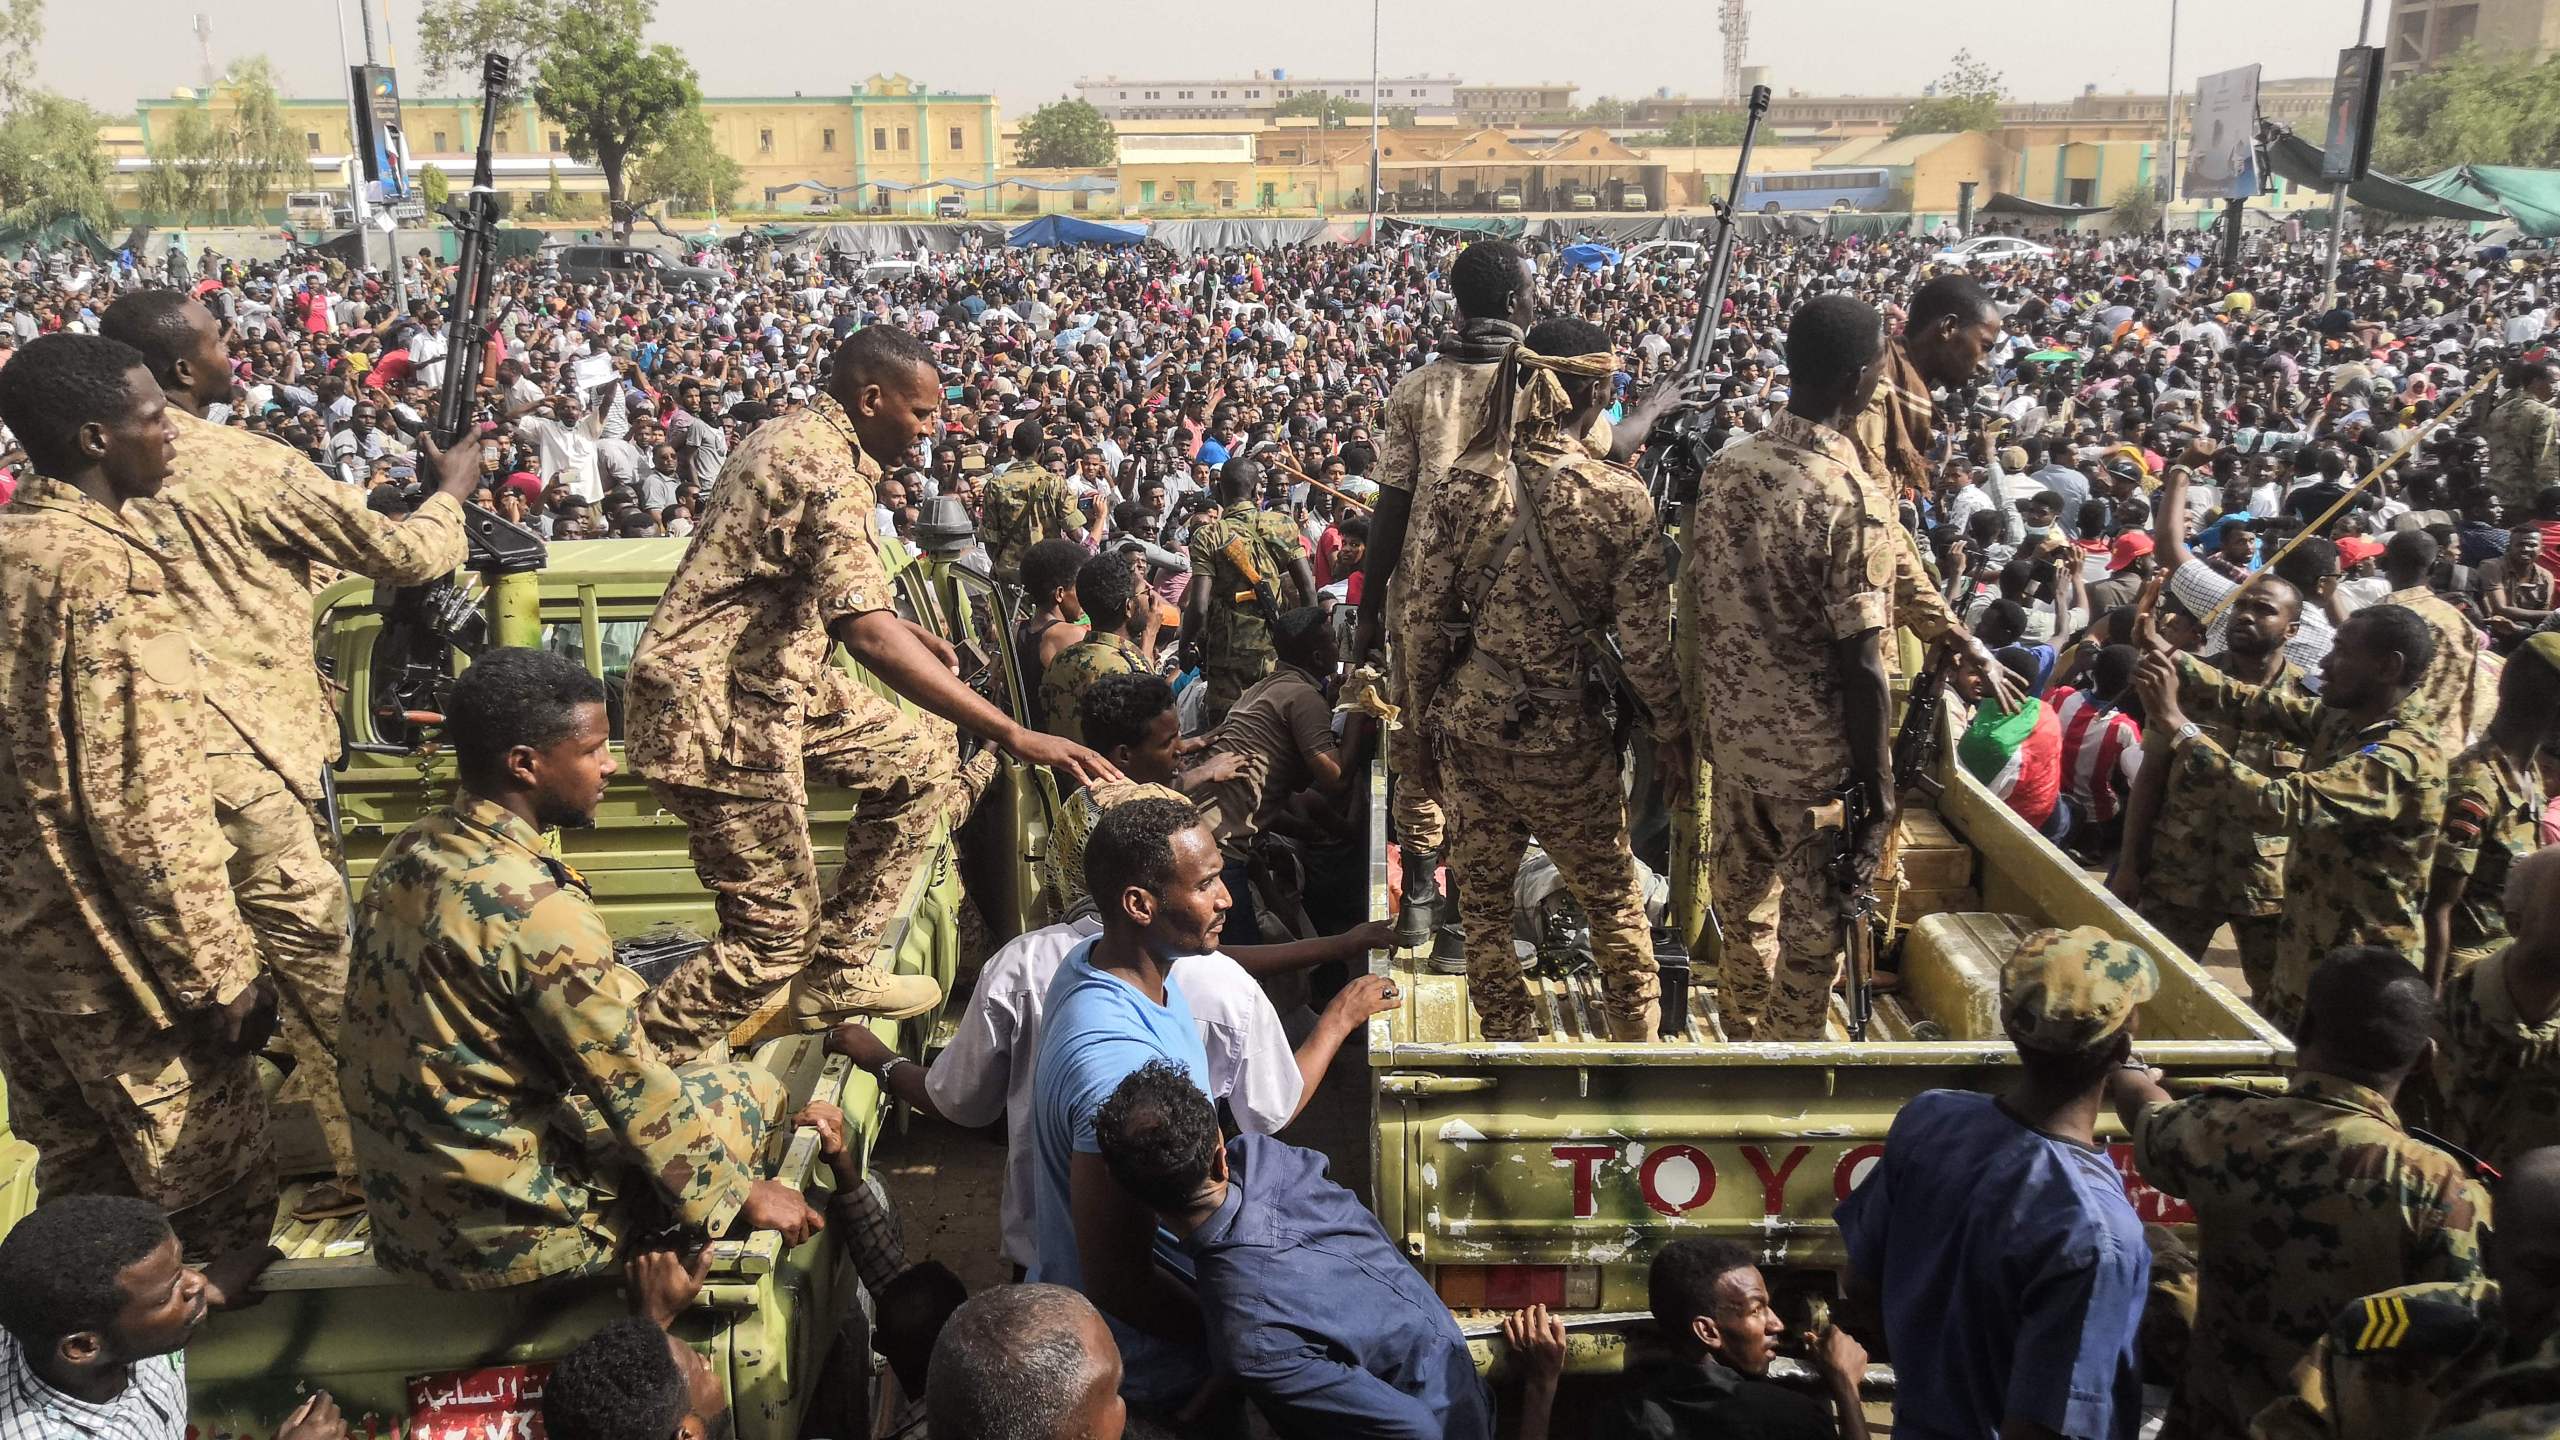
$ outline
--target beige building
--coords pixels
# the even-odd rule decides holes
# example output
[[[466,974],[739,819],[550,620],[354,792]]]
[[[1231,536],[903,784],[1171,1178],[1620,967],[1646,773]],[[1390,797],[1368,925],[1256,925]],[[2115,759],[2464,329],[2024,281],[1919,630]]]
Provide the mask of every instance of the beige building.
[[[2540,59],[2560,48],[2560,0],[2392,0],[2383,38],[2387,74],[2395,78],[2433,68],[2448,61],[2468,44],[2493,57]]]
[[[1456,115],[1463,124],[1473,127],[1527,124],[1544,116],[1565,114],[1573,109],[1578,85],[1541,82],[1535,84],[1483,85],[1458,85],[1454,92]]]

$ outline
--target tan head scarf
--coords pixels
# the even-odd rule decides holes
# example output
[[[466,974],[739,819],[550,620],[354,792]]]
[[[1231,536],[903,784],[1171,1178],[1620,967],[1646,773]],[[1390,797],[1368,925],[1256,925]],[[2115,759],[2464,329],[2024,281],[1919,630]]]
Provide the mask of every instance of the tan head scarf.
[[[1558,418],[1570,413],[1574,405],[1559,376],[1597,377],[1615,374],[1621,365],[1614,352],[1605,351],[1569,356],[1546,356],[1523,345],[1514,348],[1502,364],[1493,387],[1493,403],[1485,428],[1477,438],[1477,446],[1489,444],[1497,457],[1507,458],[1515,442],[1553,428]]]

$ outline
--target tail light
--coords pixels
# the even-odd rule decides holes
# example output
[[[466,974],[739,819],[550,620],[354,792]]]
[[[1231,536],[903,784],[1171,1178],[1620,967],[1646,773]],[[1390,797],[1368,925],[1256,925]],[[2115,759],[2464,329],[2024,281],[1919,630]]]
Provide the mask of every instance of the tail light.
[[[1434,1268],[1435,1291],[1451,1310],[1515,1310],[1537,1303],[1552,1309],[1594,1309],[1600,1305],[1601,1269],[1595,1266],[1500,1265],[1445,1265]]]

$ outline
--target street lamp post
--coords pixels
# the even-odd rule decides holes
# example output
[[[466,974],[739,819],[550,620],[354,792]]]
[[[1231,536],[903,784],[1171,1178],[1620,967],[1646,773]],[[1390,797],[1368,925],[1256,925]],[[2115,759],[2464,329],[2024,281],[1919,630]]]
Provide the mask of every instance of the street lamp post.
[[[1381,181],[1380,129],[1381,111],[1380,25],[1382,0],[1372,0],[1372,83],[1370,87],[1371,109],[1371,151],[1369,169],[1367,205],[1368,216],[1366,242],[1374,246],[1377,239],[1379,192]]]
[[[2178,176],[2177,101],[2179,97],[2177,81],[2177,35],[2179,0],[2170,0],[2168,43],[2168,79],[2164,94],[2165,104],[2164,186],[2167,192],[2160,208],[2160,233],[2164,242],[2169,238],[2171,225],[2170,207],[2178,197]]]
[[[2324,282],[2322,308],[2324,312],[2335,305],[2343,234],[2343,212],[2349,183],[2342,180],[2332,184],[2328,244],[2324,267]],[[2357,42],[2359,48],[2368,45],[2373,12],[2373,0],[2363,0]],[[2340,136],[2328,136],[2328,145],[2339,144]]]

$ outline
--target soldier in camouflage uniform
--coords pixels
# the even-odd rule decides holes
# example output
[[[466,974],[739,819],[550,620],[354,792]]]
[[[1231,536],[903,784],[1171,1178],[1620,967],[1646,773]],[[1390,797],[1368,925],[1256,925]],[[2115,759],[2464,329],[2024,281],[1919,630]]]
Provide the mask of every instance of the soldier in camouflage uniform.
[[[2142,836],[2129,824],[2120,874],[2138,888],[2138,913],[2189,956],[2203,956],[2225,922],[2231,926],[2252,1002],[2264,1003],[2271,990],[2283,909],[2285,864],[2293,840],[2287,830],[2245,823],[2225,791],[2176,780],[2174,766],[2164,765],[2137,775],[2137,795],[2148,788],[2155,819]],[[2225,651],[2211,662],[2226,675],[2306,703],[2311,699],[2283,648],[2299,627],[2300,594],[2290,583],[2267,572],[2239,592],[2229,609]],[[2280,781],[2300,771],[2304,752],[2298,742],[2276,731],[2200,722],[2200,730],[2251,772]]]
[[[1285,515],[1257,508],[1261,473],[1255,461],[1237,456],[1222,467],[1216,492],[1224,514],[1194,527],[1190,541],[1191,583],[1186,593],[1182,643],[1187,653],[1197,653],[1207,690],[1199,724],[1203,730],[1215,726],[1249,686],[1271,673],[1277,661],[1270,630],[1246,567],[1266,586],[1276,611],[1283,612],[1313,603],[1315,588],[1302,537]]]
[[[2540,752],[2552,745],[2560,728],[2560,633],[2536,633],[2508,660],[2502,672],[2494,717],[2484,735],[2451,760],[2442,832],[2435,851],[2426,918],[2426,956],[2429,975],[2438,990],[2506,943],[2508,930],[2503,901],[2514,863],[2540,848],[2539,826],[2546,797],[2536,768]]]
[[[2435,1068],[2439,1105],[2437,1122],[2450,1140],[2480,1155],[2488,1165],[2505,1169],[2528,1150],[2560,1143],[2560,910],[2560,850],[2545,849],[2517,860],[2507,885],[2503,909],[2514,930],[2512,940],[2445,985],[2442,1032]]]
[[[939,384],[930,351],[903,329],[872,325],[838,348],[827,392],[806,408],[759,428],[732,453],[686,554],[638,646],[630,672],[626,754],[666,808],[685,822],[693,861],[720,914],[719,938],[650,993],[641,1020],[667,1055],[686,1060],[727,1036],[744,1045],[778,1028],[821,1029],[850,1014],[917,1015],[939,1002],[939,988],[927,978],[884,973],[877,953],[903,892],[962,788],[949,734],[892,705],[826,659],[839,642],[890,688],[1030,763],[1060,764],[1086,782],[1111,773],[1083,747],[1024,729],[959,681],[948,646],[897,616],[870,513],[879,459],[904,456],[930,425]],[[837,883],[823,905],[805,807],[809,780],[852,790],[856,806]],[[754,1022],[769,1000],[781,1008]]]
[[[2483,430],[2489,445],[2489,482],[2511,517],[2536,514],[2536,500],[2541,491],[2560,482],[2560,410],[2554,407],[2555,392],[2560,392],[2560,364],[2546,359],[2526,364],[2522,385],[2492,411]]]
[[[39,1150],[38,1192],[137,1195],[164,1208],[192,1256],[227,1256],[225,1292],[246,1279],[240,1257],[263,1258],[277,1195],[267,1104],[253,1056],[274,1025],[274,989],[258,972],[255,938],[234,905],[203,760],[209,726],[203,656],[189,642],[155,547],[120,512],[158,489],[170,468],[176,429],[138,352],[100,337],[64,333],[33,341],[0,373],[0,412],[31,460],[0,528],[0,752],[0,952],[0,1061],[15,1131]]]
[[[1011,466],[982,484],[979,536],[995,579],[1007,585],[1019,584],[1021,561],[1032,545],[1051,539],[1082,539],[1082,526],[1073,490],[1065,480],[1040,466],[1036,459],[1045,435],[1036,417],[1018,421],[1011,437],[1015,458]]]
[[[2403,1440],[2432,1433],[2456,1401],[2506,1367],[2528,1364],[2560,1325],[2560,1148],[2517,1154],[2496,1187],[2497,1231],[2485,1247],[2486,1279],[2420,1283],[2365,1296],[2344,1308],[2292,1375],[2286,1392],[2259,1413],[2251,1429],[2252,1440]]]
[[[779,1077],[749,1063],[668,1064],[640,1027],[641,980],[613,960],[613,941],[582,877],[548,851],[543,829],[588,824],[613,772],[602,685],[569,658],[525,648],[487,652],[454,684],[447,716],[462,785],[455,801],[419,819],[392,844],[369,878],[357,917],[340,1076],[362,1163],[376,1259],[387,1269],[447,1289],[480,1290],[608,1269],[635,1235],[675,1222],[716,1238],[737,1218],[801,1241],[820,1223],[797,1190],[761,1178],[764,1145],[787,1100]],[[603,1138],[587,1140],[580,1101],[602,1122]]]
[[[1697,654],[1682,675],[1700,752],[1712,767],[1708,867],[1726,934],[1717,1005],[1728,1039],[1816,1040],[1824,1037],[1840,952],[1842,894],[1825,868],[1837,843],[1819,831],[1812,810],[1852,782],[1867,792],[1873,845],[1890,826],[1889,700],[1882,656],[1895,573],[1894,517],[1874,511],[1860,477],[1857,452],[1841,427],[1863,408],[1884,356],[1881,320],[1869,306],[1841,296],[1812,302],[1797,311],[1788,339],[1792,386],[1788,411],[1717,457],[1702,477],[1689,525],[1695,560],[1680,570],[1681,608],[1695,634]],[[1873,743],[1861,749],[1853,740],[1861,718]]]
[[[439,489],[404,522],[371,510],[363,490],[324,473],[289,446],[200,418],[207,406],[230,399],[232,380],[218,323],[202,304],[180,292],[145,289],[116,302],[101,321],[101,333],[135,346],[163,388],[179,437],[177,464],[161,493],[128,506],[128,517],[167,557],[167,579],[195,640],[209,657],[209,768],[215,811],[228,845],[234,897],[280,990],[281,1037],[299,1063],[282,1097],[310,1102],[334,1161],[338,1184],[305,1191],[296,1216],[314,1218],[361,1208],[346,1119],[338,1099],[336,1039],[346,982],[347,900],[345,881],[322,837],[320,778],[340,750],[340,727],[312,655],[312,596],[334,569],[391,585],[421,584],[451,573],[465,557],[461,501],[480,480],[477,443],[447,458],[426,447]]]
[[[2237,1440],[2265,1406],[2285,1392],[2294,1368],[2344,1307],[2361,1296],[2417,1282],[2467,1282],[2481,1276],[2480,1234],[2489,1223],[2488,1197],[2462,1160],[2405,1130],[2394,1109],[2394,1096],[2426,1054],[2435,1007],[2423,979],[2400,953],[2381,947],[2350,947],[2331,954],[2310,978],[2296,1071],[2280,1097],[2218,1090],[2175,1101],[2148,1087],[2150,1098],[2122,1105],[2140,1175],[2154,1188],[2188,1201],[2196,1211],[2200,1248],[2199,1312],[2187,1366],[2173,1402],[2169,1431],[2206,1440]]]
[[[1128,562],[1120,555],[1106,553],[1087,560],[1076,576],[1076,594],[1090,628],[1087,638],[1060,652],[1040,674],[1041,713],[1050,732],[1080,744],[1086,744],[1080,714],[1082,698],[1100,678],[1115,675],[1152,673],[1151,659],[1127,633],[1133,608],[1139,603],[1140,589]]]
[[[2146,708],[2146,764],[2175,764],[2170,783],[2228,796],[2236,819],[2254,829],[2292,834],[2285,879],[2286,898],[2269,994],[2256,1003],[2272,1022],[2290,1032],[2301,1017],[2305,982],[2320,958],[2342,945],[2379,945],[2416,959],[2422,955],[2421,909],[2444,805],[2445,760],[2432,735],[2412,725],[2407,704],[2432,655],[2433,636],[2422,619],[2404,607],[2381,604],[2358,612],[2342,625],[2323,665],[2323,688],[2317,700],[2232,681],[2184,655],[2171,660],[2165,648],[2144,659],[2136,680]],[[2188,719],[2188,705],[2204,716],[2302,745],[2300,772],[2280,779],[2249,769]]]
[[[1592,644],[1568,626],[1568,608],[1594,636],[1617,635],[1626,681],[1675,774],[1684,771],[1687,723],[1670,652],[1668,583],[1653,505],[1634,473],[1594,457],[1579,438],[1608,399],[1616,361],[1597,326],[1559,319],[1535,329],[1510,361],[1524,378],[1509,409],[1510,449],[1454,466],[1415,505],[1407,681],[1428,704],[1414,720],[1433,747],[1434,792],[1450,807],[1452,869],[1460,878],[1470,995],[1486,1039],[1527,1040],[1538,1034],[1533,1002],[1512,947],[1512,885],[1528,840],[1541,842],[1588,919],[1610,1039],[1650,1042],[1659,1020],[1657,967],[1627,828],[1624,785],[1608,699],[1590,683]],[[1533,522],[1520,517],[1516,495],[1523,490],[1536,508]]]

